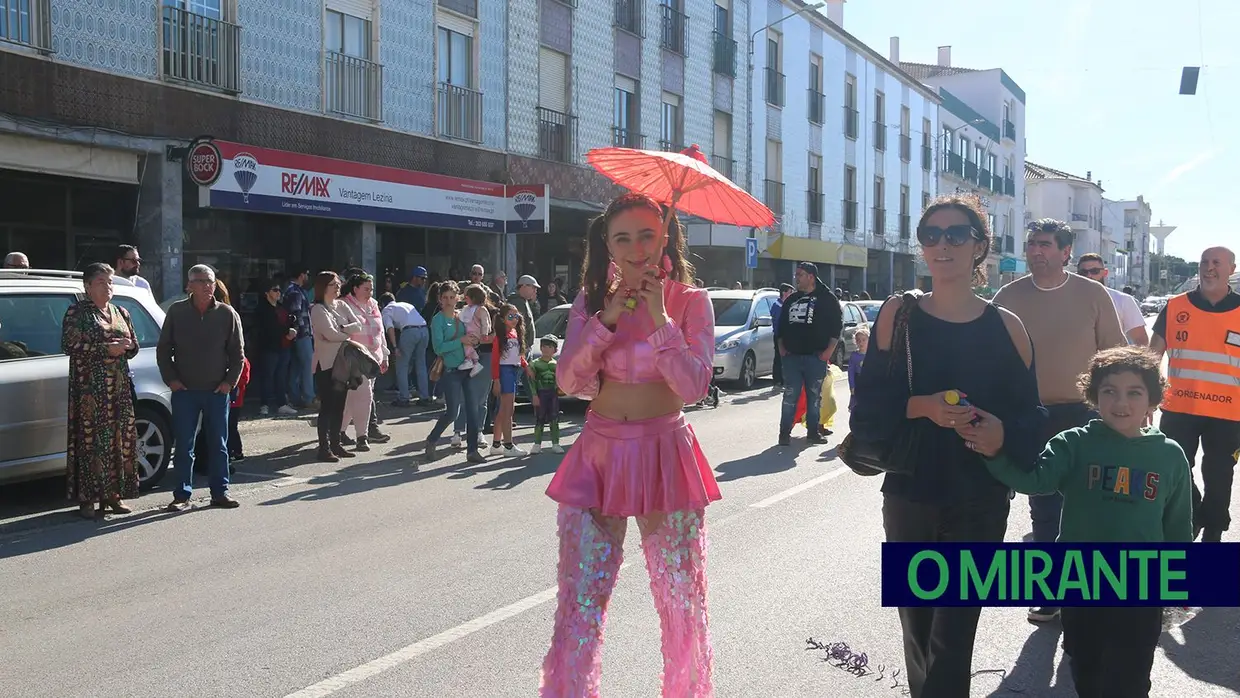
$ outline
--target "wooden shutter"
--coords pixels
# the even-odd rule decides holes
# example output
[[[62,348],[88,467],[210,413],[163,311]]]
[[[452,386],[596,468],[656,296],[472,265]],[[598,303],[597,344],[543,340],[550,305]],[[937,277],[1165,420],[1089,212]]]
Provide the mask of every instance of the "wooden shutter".
[[[566,114],[568,113],[568,58],[565,54],[540,46],[539,53],[539,107]]]

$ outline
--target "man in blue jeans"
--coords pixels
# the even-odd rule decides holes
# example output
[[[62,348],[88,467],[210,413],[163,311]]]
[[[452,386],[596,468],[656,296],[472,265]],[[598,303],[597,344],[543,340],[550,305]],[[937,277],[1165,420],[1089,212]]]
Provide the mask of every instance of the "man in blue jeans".
[[[162,378],[172,391],[172,423],[175,443],[174,462],[176,481],[168,511],[177,512],[188,508],[193,489],[195,447],[200,417],[209,461],[209,480],[212,507],[232,509],[240,504],[228,496],[229,477],[228,436],[230,394],[239,381],[244,363],[244,340],[240,317],[232,307],[216,301],[214,297],[216,282],[214,271],[207,265],[195,265],[188,272],[189,297],[173,304],[167,312],[157,347],[157,361]]]
[[[300,265],[292,267],[288,276],[289,282],[284,291],[281,302],[288,314],[291,326],[297,330],[297,336],[292,342],[288,375],[288,403],[295,408],[302,409],[312,406],[315,395],[313,373],[313,342],[310,321],[310,304],[304,291],[304,287],[309,277],[308,269]]]
[[[392,406],[405,407],[411,406],[410,369],[414,371],[419,395],[418,405],[423,406],[430,404],[428,369],[425,358],[430,339],[428,324],[416,307],[407,302],[392,299],[391,294],[385,293],[380,301],[382,320],[390,344],[394,349],[396,382],[398,397]]]
[[[810,262],[800,262],[795,270],[796,291],[784,301],[778,323],[780,334],[777,344],[781,360],[784,388],[778,445],[789,445],[797,405],[802,391],[806,394],[807,415],[819,415],[821,408],[821,393],[829,361],[842,334],[842,310],[838,299],[818,279],[817,266]],[[825,442],[818,419],[810,417],[807,421],[807,444],[820,444]]]

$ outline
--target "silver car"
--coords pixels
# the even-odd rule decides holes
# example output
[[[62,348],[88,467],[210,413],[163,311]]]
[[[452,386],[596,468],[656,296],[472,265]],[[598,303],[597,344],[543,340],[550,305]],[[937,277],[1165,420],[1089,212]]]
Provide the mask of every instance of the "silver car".
[[[772,336],[772,303],[778,300],[779,292],[773,289],[755,290],[708,290],[715,316],[715,341],[714,376],[717,381],[736,381],[742,390],[751,388],[758,377],[772,373],[775,351],[775,346]]]
[[[572,304],[562,304],[548,309],[535,320],[535,338],[534,345],[528,348],[527,359],[530,363],[541,356],[540,339],[550,336],[557,339],[558,345],[554,358],[558,360],[566,334]],[[529,391],[528,382],[524,379],[519,382],[516,400],[521,403],[531,402]],[[567,395],[560,391],[560,402],[573,401],[579,399],[574,396]]]
[[[69,306],[85,297],[81,273],[64,271],[0,269],[0,342],[21,343],[28,355],[11,359],[12,353],[0,354],[0,484],[63,475],[66,465],[69,360],[61,351],[62,319]],[[141,350],[131,363],[137,395],[138,471],[143,489],[155,486],[168,469],[173,443],[170,416],[170,391],[160,377],[154,354],[165,315],[149,292],[118,276],[114,278],[114,303],[130,313]]]

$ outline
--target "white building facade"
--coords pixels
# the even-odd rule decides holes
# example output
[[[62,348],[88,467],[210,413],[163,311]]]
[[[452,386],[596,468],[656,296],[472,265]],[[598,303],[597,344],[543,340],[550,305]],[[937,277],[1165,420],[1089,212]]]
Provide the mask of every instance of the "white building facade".
[[[1110,240],[1113,256],[1104,255],[1111,270],[1109,277],[1110,285],[1119,288],[1130,285],[1137,293],[1147,293],[1149,288],[1149,255],[1151,248],[1151,207],[1142,195],[1133,200],[1114,201],[1103,198],[1102,235]]]
[[[750,190],[776,212],[780,224],[760,244],[765,249],[755,281],[759,284],[789,280],[796,261],[815,261],[825,284],[855,293],[867,292],[873,297],[883,297],[895,290],[914,287],[917,213],[934,191],[931,135],[938,130],[936,94],[841,28],[843,3],[832,0],[824,17],[797,0],[752,4],[749,23],[754,40]]]
[[[978,70],[952,66],[951,47],[940,47],[936,64],[900,63],[907,72],[935,88],[940,98],[937,138],[937,194],[970,194],[978,197],[988,213],[994,244],[986,262],[989,285],[995,289],[1025,272],[1021,231],[1024,218],[1024,171],[1026,151],[1025,124],[1025,92],[1001,69]]]
[[[1103,235],[1103,190],[1100,182],[1092,181],[1092,171],[1082,177],[1027,161],[1025,171],[1027,218],[1031,220],[1051,218],[1068,223],[1074,232],[1073,261],[1086,253],[1100,254],[1106,259],[1113,259],[1116,248],[1110,234]]]

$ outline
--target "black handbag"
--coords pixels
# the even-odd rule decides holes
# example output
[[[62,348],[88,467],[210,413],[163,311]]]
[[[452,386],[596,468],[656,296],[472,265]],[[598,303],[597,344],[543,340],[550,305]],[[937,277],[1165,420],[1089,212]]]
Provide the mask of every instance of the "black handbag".
[[[837,449],[837,453],[846,466],[859,475],[872,476],[888,473],[911,475],[915,469],[915,459],[921,440],[917,422],[904,419],[893,438],[883,440],[859,438],[851,431]],[[908,324],[908,319],[920,299],[920,293],[906,292],[893,329],[892,355],[887,368],[888,375],[891,375],[902,343],[907,372],[907,383],[910,397],[912,393],[912,363]]]

